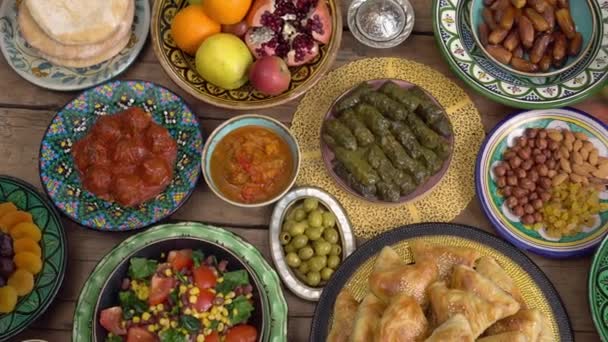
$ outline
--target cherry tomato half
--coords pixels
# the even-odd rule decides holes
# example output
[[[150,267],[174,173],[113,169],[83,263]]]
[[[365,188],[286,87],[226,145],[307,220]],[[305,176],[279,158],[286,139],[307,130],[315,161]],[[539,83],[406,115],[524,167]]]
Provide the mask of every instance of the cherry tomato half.
[[[175,250],[170,252],[168,256],[167,260],[172,266],[174,270],[179,271],[183,269],[190,268],[193,266],[192,251],[191,249],[184,249],[182,250]]]
[[[257,338],[257,332],[256,328],[250,325],[244,325],[239,325],[235,326],[229,330],[226,336],[225,342],[255,342]]]
[[[209,310],[213,305],[213,301],[215,298],[215,294],[211,292],[208,290],[201,290],[198,296],[197,302],[194,304],[194,308],[199,312],[205,312]]]
[[[197,287],[202,290],[202,289],[215,288],[217,282],[217,278],[212,269],[204,264],[193,270],[194,281]]]

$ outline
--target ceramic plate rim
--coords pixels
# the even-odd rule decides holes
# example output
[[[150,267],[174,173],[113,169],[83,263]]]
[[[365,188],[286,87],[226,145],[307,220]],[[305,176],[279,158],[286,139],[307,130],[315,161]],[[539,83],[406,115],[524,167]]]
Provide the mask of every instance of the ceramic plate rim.
[[[602,253],[608,246],[608,236],[603,239],[592,258],[591,266],[589,271],[588,282],[587,286],[588,294],[587,298],[594,326],[598,334],[601,337],[602,341],[606,341],[608,339],[608,335],[606,335],[606,330],[607,326],[602,327],[601,323],[600,318],[601,313],[598,312],[599,308],[595,304],[593,300],[593,296],[597,296],[594,284],[597,277],[598,265],[600,261],[599,257]]]
[[[18,329],[8,333],[8,335],[1,337],[8,339],[22,332],[30,326],[44,314],[55,300],[63,284],[63,282],[67,270],[68,250],[69,252],[67,235],[61,217],[50,199],[33,185],[23,180],[16,177],[4,174],[0,174],[0,180],[5,179],[13,182],[23,189],[25,189],[39,197],[40,201],[58,223],[60,235],[59,237],[59,241],[62,246],[58,248],[63,249],[64,258],[62,264],[60,265],[61,269],[55,281],[55,289],[52,291],[44,304],[38,307],[37,312],[29,318],[29,322]],[[2,314],[1,316],[12,314],[8,314]]]
[[[544,112],[549,113],[556,110],[548,109],[538,109],[536,110],[525,110],[517,111],[507,116],[495,125],[487,134],[480,148],[475,165],[475,190],[478,200],[485,215],[491,223],[497,233],[505,239],[519,248],[550,258],[568,258],[586,255],[592,252],[602,240],[602,236],[605,236],[608,232],[608,225],[603,228],[604,232],[590,242],[587,242],[579,247],[574,246],[561,251],[559,247],[543,247],[529,242],[525,242],[513,236],[510,228],[504,226],[491,212],[486,201],[488,200],[484,194],[483,188],[481,183],[482,177],[481,163],[487,153],[486,147],[490,141],[494,138],[494,134],[506,125],[515,120],[519,117],[534,112]],[[608,126],[596,118],[585,112],[571,107],[565,107],[558,110],[565,112],[574,117],[578,116],[596,123],[605,130],[608,131]]]
[[[150,4],[148,0],[142,0],[143,10],[141,21],[143,19],[143,27],[142,32],[145,32],[136,43],[132,49],[128,62],[115,72],[111,73],[108,77],[102,78],[95,82],[84,82],[80,85],[65,85],[53,83],[44,83],[40,81],[40,78],[34,77],[32,75],[21,70],[16,69],[7,57],[8,53],[4,43],[0,43],[0,49],[7,63],[16,74],[26,81],[44,89],[56,91],[77,91],[92,88],[96,86],[110,81],[121,75],[134,64],[144,47],[147,40],[150,24]],[[7,9],[4,7],[12,6],[13,0],[5,0],[0,6],[0,18],[6,17]],[[17,21],[13,19],[13,24]]]
[[[58,114],[64,110],[67,106],[84,93],[105,85],[116,82],[120,84],[125,84],[130,82],[141,83],[147,83],[156,88],[164,89],[177,97],[184,106],[189,109],[197,123],[201,136],[202,142],[206,140],[199,120],[194,111],[191,110],[187,102],[179,95],[172,90],[164,86],[154,82],[136,79],[111,79],[90,88],[83,90],[67,101],[62,107],[58,109],[52,117],[50,122],[46,129],[40,142],[38,153],[38,169],[39,179],[43,189],[50,202],[67,218],[71,221],[77,224],[92,230],[102,232],[118,233],[123,232],[130,232],[147,228],[170,217],[188,201],[201,180],[201,170],[200,165],[193,169],[200,171],[193,185],[188,191],[181,202],[171,210],[163,217],[143,225],[132,227],[125,229],[104,229],[94,226],[85,224],[55,205],[54,198],[50,196],[47,188],[42,178],[41,166],[42,160],[40,157],[42,150],[44,140],[51,126]]]

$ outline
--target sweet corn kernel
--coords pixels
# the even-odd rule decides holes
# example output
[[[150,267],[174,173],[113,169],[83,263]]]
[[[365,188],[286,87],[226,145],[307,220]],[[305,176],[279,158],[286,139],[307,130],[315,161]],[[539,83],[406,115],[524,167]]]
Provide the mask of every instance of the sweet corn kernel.
[[[235,293],[232,291],[230,291],[226,296],[227,299],[233,299],[235,297]]]
[[[171,269],[166,269],[165,272],[164,272],[167,277],[171,277],[172,275],[172,273]]]
[[[159,324],[162,326],[168,326],[170,323],[168,319],[166,318],[162,318],[159,320]]]
[[[190,295],[192,296],[189,297],[189,301],[191,304],[195,304],[197,301],[197,296]]]
[[[200,293],[200,289],[197,287],[195,287],[190,290],[190,294],[194,295],[198,295]]]
[[[224,278],[222,277],[218,278],[217,279],[217,283],[222,283],[224,280]]]
[[[213,331],[209,328],[205,328],[203,331],[203,334],[206,336],[210,335],[212,332]]]
[[[203,322],[204,327],[209,327],[210,325],[210,320],[206,318],[203,318],[202,322]]]
[[[224,330],[224,323],[219,323],[217,327],[218,331],[221,332]]]
[[[155,324],[150,325],[148,327],[148,331],[152,332],[156,332],[154,331],[158,330],[158,326]]]
[[[207,318],[209,315],[209,313],[207,312],[203,312],[202,314],[201,312],[201,317],[203,318]]]
[[[208,289],[208,291],[214,294],[216,294],[216,290],[214,289]]]
[[[199,334],[196,339],[196,342],[204,342],[205,340],[205,336],[201,334]]]
[[[192,314],[192,310],[190,308],[186,308],[184,311],[184,312],[186,315],[190,315]]]
[[[177,321],[172,321],[171,320],[170,325],[172,328],[177,328],[178,324]]]
[[[251,299],[252,298],[252,294],[250,293],[245,296],[247,299]]]
[[[215,320],[216,318],[217,317],[213,314],[210,314],[208,317],[209,320]]]
[[[135,315],[132,319],[133,323],[140,323],[141,320],[140,317],[136,316]]]
[[[142,319],[147,321],[148,320],[150,319],[151,315],[150,313],[146,312],[145,311],[142,315]]]
[[[179,293],[182,294],[186,293],[187,289],[188,288],[184,285],[180,285],[179,289]]]
[[[226,299],[225,302],[226,305],[230,305],[232,303],[232,299]]]
[[[238,311],[235,307],[235,309],[233,309],[233,316],[234,316],[238,315]]]
[[[164,311],[164,305],[162,304],[158,304],[156,307],[158,311]]]

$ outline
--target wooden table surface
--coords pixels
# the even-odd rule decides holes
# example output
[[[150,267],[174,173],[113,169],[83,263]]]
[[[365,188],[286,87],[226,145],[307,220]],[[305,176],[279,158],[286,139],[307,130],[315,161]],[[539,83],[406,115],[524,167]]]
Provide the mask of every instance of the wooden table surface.
[[[22,178],[41,189],[38,171],[38,156],[40,141],[55,112],[73,97],[76,93],[55,92],[36,87],[19,77],[8,65],[4,59],[0,59],[0,173]],[[58,296],[45,314],[29,328],[14,338],[15,342],[36,337],[53,342],[62,342],[71,340],[72,318],[79,292],[84,282],[99,260],[115,246],[134,233],[102,233],[83,228],[64,218],[63,222],[68,236],[69,254],[67,273]],[[345,26],[341,49],[334,64],[333,69],[359,58],[382,56],[406,58],[426,64],[440,71],[465,89],[476,105],[481,114],[486,132],[507,114],[515,110],[495,103],[475,93],[455,76],[441,57],[433,36],[431,15],[432,0],[412,0],[417,15],[414,33],[406,42],[395,48],[384,50],[368,48],[357,42]],[[258,248],[271,262],[267,235],[271,207],[259,209],[242,209],[228,205],[212,194],[202,179],[193,195],[171,219],[201,221],[224,227],[243,237]],[[530,255],[549,277],[559,292],[566,306],[577,341],[600,341],[591,319],[587,296],[587,279],[591,257],[562,261],[557,261]],[[189,96],[172,82],[158,63],[149,40],[138,60],[119,78],[147,80],[166,86],[181,95],[197,114],[206,136],[224,120],[241,113],[210,106]],[[307,341],[315,304],[299,299],[286,289],[284,293],[289,306],[289,323],[287,340],[291,342]],[[493,229],[481,210],[477,199],[473,199],[466,209],[453,221],[478,227],[493,233]],[[259,112],[289,123],[300,100],[295,100],[287,104]],[[581,108],[597,107],[599,100],[588,100],[577,106]],[[342,5],[345,10],[349,1],[345,0]]]

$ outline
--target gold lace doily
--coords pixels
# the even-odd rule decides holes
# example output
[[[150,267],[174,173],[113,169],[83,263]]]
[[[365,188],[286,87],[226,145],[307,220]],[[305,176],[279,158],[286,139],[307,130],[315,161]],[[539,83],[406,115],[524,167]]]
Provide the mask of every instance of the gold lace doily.
[[[446,222],[451,220],[463,210],[474,196],[474,171],[476,157],[484,136],[480,115],[471,100],[461,88],[440,73],[425,65],[404,59],[394,58],[370,58],[352,62],[331,72],[306,94],[299,105],[293,119],[291,129],[298,140],[302,153],[301,167],[297,181],[297,185],[314,185],[324,189],[338,198],[348,214],[357,237],[369,238],[397,226],[422,222]],[[454,153],[449,169],[442,180],[427,196],[414,202],[392,206],[373,204],[359,199],[343,190],[332,179],[325,168],[320,151],[320,131],[323,118],[334,100],[345,91],[364,80],[390,78],[405,80],[423,87],[437,99],[446,110],[454,130]]]

